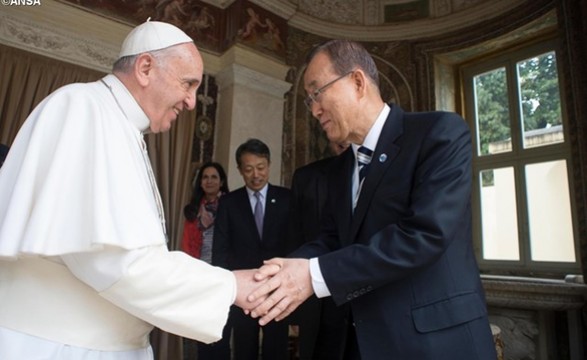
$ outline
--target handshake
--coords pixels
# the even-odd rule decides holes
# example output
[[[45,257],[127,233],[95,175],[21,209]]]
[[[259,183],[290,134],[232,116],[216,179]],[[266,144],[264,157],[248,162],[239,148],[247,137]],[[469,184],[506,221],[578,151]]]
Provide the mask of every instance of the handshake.
[[[264,262],[263,266],[258,269],[242,270],[233,270],[237,283],[237,293],[235,304],[243,309],[245,313],[255,318],[260,318],[258,323],[262,326],[273,320],[279,321],[285,318],[290,314],[301,304],[312,295],[313,291],[309,267],[309,260],[305,259],[274,258]]]

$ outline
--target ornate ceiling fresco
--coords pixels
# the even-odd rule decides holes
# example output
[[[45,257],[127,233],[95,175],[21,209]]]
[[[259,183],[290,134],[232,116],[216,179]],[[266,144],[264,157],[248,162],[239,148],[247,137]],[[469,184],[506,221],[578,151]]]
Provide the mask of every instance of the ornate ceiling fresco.
[[[285,59],[288,30],[294,28],[326,38],[342,37],[366,41],[385,41],[419,39],[429,36],[436,36],[444,32],[456,31],[460,28],[495,17],[519,4],[522,0],[312,0],[59,0],[88,11],[133,25],[143,22],[148,18],[174,23],[196,39],[198,45],[212,52],[221,53],[236,43],[241,43],[281,59]]]
[[[319,20],[337,24],[371,26],[401,21],[409,21],[431,17],[437,17],[464,10],[484,1],[485,0],[359,0],[267,0],[262,2],[275,8],[283,8],[290,4],[294,6],[297,12]]]
[[[467,10],[483,3],[494,3],[494,10],[499,10],[499,1],[479,0],[252,0],[250,1],[287,19],[295,16],[304,17],[308,20],[344,25],[377,26],[397,22],[441,17]],[[99,0],[65,0],[72,3],[95,10],[101,8],[106,12],[114,10],[114,12],[123,11],[120,17],[128,20],[130,15],[123,10],[131,10],[135,12],[165,11],[166,8],[185,9],[193,5],[200,7],[207,4],[217,9],[227,9],[235,3],[242,2],[237,0],[204,0],[200,1],[180,0],[121,0],[117,1]]]
[[[222,53],[236,42],[244,44],[281,59],[285,58],[285,41],[288,29],[286,20],[249,1],[233,1],[224,8],[202,1],[182,0],[61,0],[89,11],[133,25],[143,22],[148,19],[169,22],[181,28],[192,37],[199,46],[215,53]]]

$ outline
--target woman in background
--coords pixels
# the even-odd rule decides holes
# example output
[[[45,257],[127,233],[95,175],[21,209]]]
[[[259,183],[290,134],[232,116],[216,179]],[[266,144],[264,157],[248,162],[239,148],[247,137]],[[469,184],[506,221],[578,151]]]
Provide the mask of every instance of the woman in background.
[[[214,223],[219,197],[228,192],[226,173],[221,165],[215,162],[207,162],[201,166],[195,180],[193,193],[191,201],[184,208],[185,222],[182,243],[182,250],[192,256],[211,264],[211,257]]]
[[[195,179],[192,199],[184,208],[185,221],[182,242],[182,250],[191,256],[211,264],[214,226],[219,197],[229,191],[226,174],[222,166],[215,162],[207,162],[201,166]],[[198,360],[219,359],[230,359],[229,339],[230,335],[230,327],[227,323],[224,330],[223,339],[216,343],[208,345],[189,339],[184,339],[184,360],[196,359],[196,350]]]

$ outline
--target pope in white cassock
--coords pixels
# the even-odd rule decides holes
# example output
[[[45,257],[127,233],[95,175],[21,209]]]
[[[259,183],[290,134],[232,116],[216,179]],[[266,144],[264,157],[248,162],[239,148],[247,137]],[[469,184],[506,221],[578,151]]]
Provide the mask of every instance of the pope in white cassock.
[[[252,278],[253,270],[229,271],[208,265],[181,252],[171,252],[167,250],[163,209],[146,151],[143,135],[146,131],[156,132],[167,131],[182,109],[194,110],[196,91],[202,80],[203,68],[202,59],[191,38],[171,24],[148,21],[133,30],[124,41],[119,58],[111,74],[94,83],[67,85],[57,90],[38,105],[23,125],[0,172],[0,359],[16,360],[25,359],[153,359],[153,354],[148,338],[153,326],[178,335],[209,343],[220,339],[231,305],[248,306],[245,298],[255,286]]]

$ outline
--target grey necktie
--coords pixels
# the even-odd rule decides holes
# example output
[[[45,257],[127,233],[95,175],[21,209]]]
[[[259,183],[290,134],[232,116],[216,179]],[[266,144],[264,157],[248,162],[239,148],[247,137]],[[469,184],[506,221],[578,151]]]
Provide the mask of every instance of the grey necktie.
[[[255,192],[254,195],[256,199],[256,202],[254,210],[254,215],[255,221],[260,238],[262,238],[263,228],[263,207],[261,201],[261,195],[259,192]]]

